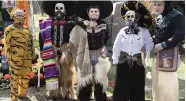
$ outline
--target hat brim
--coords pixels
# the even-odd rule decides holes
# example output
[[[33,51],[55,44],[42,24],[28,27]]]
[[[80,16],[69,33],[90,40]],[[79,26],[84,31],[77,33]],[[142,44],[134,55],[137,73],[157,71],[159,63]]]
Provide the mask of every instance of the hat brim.
[[[42,8],[44,12],[48,15],[53,17],[55,12],[55,5],[58,3],[63,3],[65,6],[66,13],[66,17],[67,17],[71,16],[75,14],[75,1],[42,1]]]
[[[77,16],[82,17],[80,18],[86,19],[88,18],[87,9],[91,6],[99,6],[100,10],[100,15],[99,19],[103,19],[111,15],[111,14],[113,10],[113,5],[111,1],[78,1],[76,4],[76,12]]]
[[[152,17],[149,11],[148,10],[141,2],[137,1],[128,1],[124,3],[123,3],[121,7],[121,15],[124,20],[125,18],[125,13],[130,10],[133,10],[137,12],[141,15],[141,20],[140,18],[139,24],[143,27],[150,28],[151,27],[153,22]]]

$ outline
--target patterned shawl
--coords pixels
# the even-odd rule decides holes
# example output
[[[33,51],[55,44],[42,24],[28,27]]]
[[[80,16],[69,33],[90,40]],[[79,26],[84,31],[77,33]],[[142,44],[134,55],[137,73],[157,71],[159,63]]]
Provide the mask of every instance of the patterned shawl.
[[[44,40],[43,50],[41,52],[41,56],[43,60],[44,68],[45,75],[46,89],[49,90],[53,90],[58,89],[58,74],[55,60],[55,56],[54,51],[52,45],[51,32],[51,28],[52,20],[50,19],[46,19],[48,20],[40,20],[39,24],[40,26],[40,33]]]
[[[88,84],[90,84],[93,79],[93,68],[95,68],[95,78],[94,76],[95,82],[98,82],[103,85],[103,87],[102,91],[105,92],[106,89],[108,84],[108,79],[107,74],[111,66],[111,64],[109,60],[109,58],[104,58],[104,59],[100,57],[98,59],[98,63],[93,67],[90,62],[90,54],[88,42],[87,33],[84,29],[77,25],[73,28],[73,29],[70,34],[70,46],[72,54],[74,59],[76,59],[76,63],[75,66],[77,66],[77,75],[78,79],[77,92],[77,96],[79,91],[82,87],[84,87]]]

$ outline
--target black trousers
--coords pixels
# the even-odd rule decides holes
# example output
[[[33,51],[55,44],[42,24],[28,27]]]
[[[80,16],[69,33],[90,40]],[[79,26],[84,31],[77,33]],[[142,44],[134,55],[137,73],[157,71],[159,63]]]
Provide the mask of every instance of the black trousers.
[[[92,89],[93,84],[88,84],[87,86],[80,89],[78,97],[79,101],[90,101],[91,97]],[[104,92],[105,93],[102,92],[103,86],[100,84],[95,84],[94,91],[94,96],[96,100],[94,101],[107,101],[106,93]]]
[[[123,62],[125,63],[119,64],[117,65],[116,78],[114,90],[113,95],[113,101],[145,101],[145,88],[144,90],[145,84],[145,70],[144,66],[141,66],[134,62],[133,67],[129,67],[128,62]]]

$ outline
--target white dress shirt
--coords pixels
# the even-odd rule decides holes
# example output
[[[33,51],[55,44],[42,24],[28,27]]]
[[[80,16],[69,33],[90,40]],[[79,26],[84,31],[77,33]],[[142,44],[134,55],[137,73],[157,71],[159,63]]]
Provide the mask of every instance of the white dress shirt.
[[[136,54],[141,53],[141,49],[144,45],[146,49],[146,52],[150,52],[154,45],[148,29],[146,28],[138,27],[139,30],[138,35],[134,34],[126,34],[124,30],[129,26],[125,26],[127,27],[122,28],[119,32],[115,40],[113,47],[113,54],[112,58],[113,60],[113,64],[118,64],[120,53],[122,51],[127,53],[132,56]]]

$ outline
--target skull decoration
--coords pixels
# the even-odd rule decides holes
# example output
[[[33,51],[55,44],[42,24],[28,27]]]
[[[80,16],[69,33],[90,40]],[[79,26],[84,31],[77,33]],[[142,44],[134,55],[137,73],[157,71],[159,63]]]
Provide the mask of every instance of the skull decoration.
[[[55,17],[58,19],[63,19],[65,15],[66,11],[65,12],[65,7],[63,3],[57,3],[55,6]]]
[[[134,24],[136,13],[135,15],[135,11],[131,10],[130,10],[126,12],[125,17],[125,22],[126,26],[130,26]]]
[[[125,20],[129,20],[134,21],[135,19],[135,11],[131,10],[130,10],[126,12],[125,16]]]
[[[64,13],[65,11],[65,7],[63,3],[57,3],[55,6],[55,12],[60,11]]]
[[[37,72],[37,66],[33,66],[32,68],[32,72],[35,73]]]

